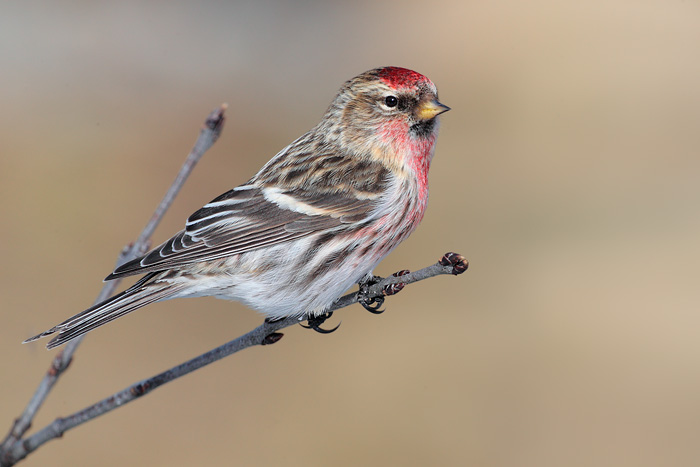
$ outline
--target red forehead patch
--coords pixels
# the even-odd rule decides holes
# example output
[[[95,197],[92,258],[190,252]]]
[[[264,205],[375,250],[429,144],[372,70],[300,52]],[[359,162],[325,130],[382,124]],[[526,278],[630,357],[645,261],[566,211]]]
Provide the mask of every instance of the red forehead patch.
[[[379,77],[388,84],[396,88],[408,87],[412,87],[421,82],[430,82],[426,77],[421,74],[411,70],[399,67],[385,67],[379,71]]]

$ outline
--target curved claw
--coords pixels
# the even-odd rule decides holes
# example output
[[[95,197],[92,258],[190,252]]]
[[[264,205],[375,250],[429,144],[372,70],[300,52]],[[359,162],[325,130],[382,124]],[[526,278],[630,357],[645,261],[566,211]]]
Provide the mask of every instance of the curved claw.
[[[379,314],[383,313],[386,309],[380,309],[384,301],[384,297],[379,297],[375,298],[371,298],[366,300],[360,300],[359,302],[365,309],[371,313],[375,314]]]
[[[337,330],[341,323],[331,329],[324,329],[320,327],[324,322],[332,316],[333,312],[331,311],[315,317],[309,317],[307,320],[308,325],[300,324],[303,328],[312,329],[317,332],[323,334],[329,334]]]
[[[371,276],[359,283],[359,298],[358,302],[369,312],[375,314],[380,314],[386,310],[380,308],[384,302],[384,297],[366,297],[367,288],[377,283],[383,279],[379,276]]]
[[[333,328],[329,329],[324,329],[319,326],[321,325],[315,325],[306,326],[302,324],[299,324],[303,327],[308,329],[312,329],[317,332],[323,334],[329,334],[335,331],[339,328],[340,324],[340,322],[338,325]]]

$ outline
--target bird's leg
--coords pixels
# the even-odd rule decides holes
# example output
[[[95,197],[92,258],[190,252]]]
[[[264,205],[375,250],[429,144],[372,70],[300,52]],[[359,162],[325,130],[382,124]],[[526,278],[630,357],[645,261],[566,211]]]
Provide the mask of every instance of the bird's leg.
[[[308,315],[307,320],[308,325],[300,324],[303,327],[307,329],[312,329],[317,332],[324,334],[328,334],[333,332],[339,328],[340,323],[335,327],[331,329],[324,329],[320,327],[323,323],[333,315],[333,311],[329,311],[317,316]]]
[[[368,294],[369,287],[381,281],[383,279],[378,276],[368,276],[366,279],[359,283],[359,303],[368,311],[374,314],[382,314],[385,310],[380,308],[384,301],[384,297],[387,296],[393,295],[399,292],[405,287],[406,283],[395,283],[384,286],[382,290],[382,296],[374,296],[370,297]],[[398,277],[410,273],[410,270],[401,270],[391,275],[394,277]]]

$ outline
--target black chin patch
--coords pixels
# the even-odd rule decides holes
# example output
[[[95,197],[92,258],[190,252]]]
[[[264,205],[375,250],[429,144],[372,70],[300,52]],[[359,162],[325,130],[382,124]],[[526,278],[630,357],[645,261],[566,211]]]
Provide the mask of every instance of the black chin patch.
[[[430,135],[433,131],[436,123],[435,118],[431,118],[433,119],[425,120],[421,121],[412,125],[411,125],[410,129],[411,133],[418,137],[426,137]]]

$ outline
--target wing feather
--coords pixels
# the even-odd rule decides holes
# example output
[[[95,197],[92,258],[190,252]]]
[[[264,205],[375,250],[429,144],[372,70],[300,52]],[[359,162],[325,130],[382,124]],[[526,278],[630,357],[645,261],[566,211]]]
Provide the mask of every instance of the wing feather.
[[[153,271],[168,269],[191,263],[217,259],[300,238],[316,232],[334,229],[347,223],[356,222],[371,216],[377,196],[360,199],[352,192],[319,194],[300,191],[284,191],[285,203],[276,202],[274,197],[269,196],[269,188],[244,185],[219,196],[189,217],[186,228],[145,255],[118,267],[106,280]]]

